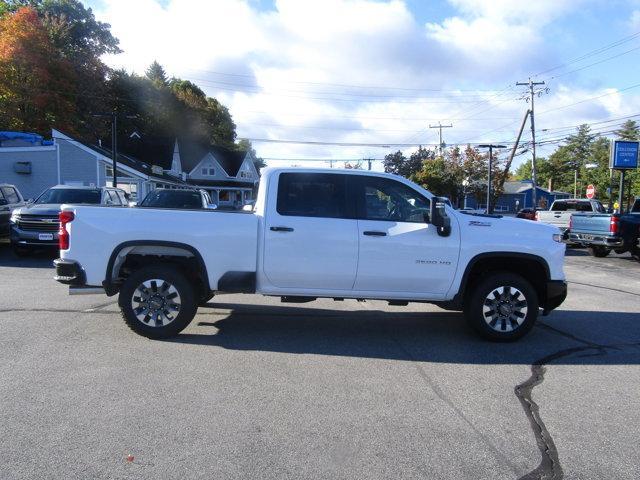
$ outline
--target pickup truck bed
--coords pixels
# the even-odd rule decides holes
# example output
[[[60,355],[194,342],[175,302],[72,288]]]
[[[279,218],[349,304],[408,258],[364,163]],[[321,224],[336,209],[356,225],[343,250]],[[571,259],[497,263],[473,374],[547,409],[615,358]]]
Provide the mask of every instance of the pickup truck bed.
[[[563,232],[569,228],[570,219],[572,214],[583,212],[588,213],[592,212],[597,213],[604,213],[604,208],[600,202],[596,200],[582,199],[562,199],[564,200],[555,200],[548,211],[540,210],[536,212],[536,219],[537,221],[558,227]]]
[[[640,260],[640,199],[637,199],[629,213],[623,215],[617,214],[593,213],[576,213],[571,216],[571,226],[568,233],[568,242],[588,246],[592,255],[600,257],[606,256],[612,249],[619,253],[629,251],[636,259]]]

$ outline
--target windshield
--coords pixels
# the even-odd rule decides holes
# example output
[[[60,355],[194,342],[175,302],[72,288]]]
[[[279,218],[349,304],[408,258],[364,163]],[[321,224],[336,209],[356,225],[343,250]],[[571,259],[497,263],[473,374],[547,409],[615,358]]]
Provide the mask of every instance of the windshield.
[[[73,189],[59,188],[57,189],[50,189],[44,192],[34,203],[39,204],[101,204],[101,191],[98,189]]]
[[[140,207],[146,207],[173,208],[182,209],[199,209],[203,208],[202,198],[199,192],[195,191],[158,190],[149,193],[141,203]]]

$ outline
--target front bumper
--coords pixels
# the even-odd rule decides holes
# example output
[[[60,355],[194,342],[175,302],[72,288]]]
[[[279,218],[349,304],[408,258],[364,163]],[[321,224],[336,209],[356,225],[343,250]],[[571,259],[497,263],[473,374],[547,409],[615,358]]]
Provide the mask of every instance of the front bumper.
[[[74,261],[59,258],[52,261],[56,270],[56,274],[53,279],[64,284],[75,286],[81,286],[86,284],[86,280],[85,273],[80,264]]]
[[[595,234],[597,235],[570,232],[568,236],[569,242],[584,245],[595,245],[613,248],[619,247],[623,245],[623,239],[619,237],[601,235]]]
[[[58,235],[57,231],[53,232],[47,232],[41,231],[20,229],[15,225],[11,225],[10,239],[13,245],[22,246],[58,247]]]
[[[567,294],[567,285],[566,281],[560,280],[551,280],[546,282],[546,295],[542,305],[544,315],[548,314],[552,310],[561,305],[566,298]]]

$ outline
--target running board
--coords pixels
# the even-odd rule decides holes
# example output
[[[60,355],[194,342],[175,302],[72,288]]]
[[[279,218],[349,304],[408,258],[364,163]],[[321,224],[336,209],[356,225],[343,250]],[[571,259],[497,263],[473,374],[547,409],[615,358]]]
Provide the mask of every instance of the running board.
[[[105,295],[106,293],[103,287],[79,287],[69,286],[69,295],[91,295],[98,294]]]

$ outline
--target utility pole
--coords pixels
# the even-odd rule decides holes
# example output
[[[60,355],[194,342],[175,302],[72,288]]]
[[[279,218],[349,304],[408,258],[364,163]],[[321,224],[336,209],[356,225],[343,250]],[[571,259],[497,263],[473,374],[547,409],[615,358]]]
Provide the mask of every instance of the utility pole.
[[[112,181],[112,185],[114,188],[117,187],[117,127],[118,113],[114,111],[110,113],[98,114],[92,114],[93,117],[111,118],[111,127],[112,145],[111,149],[112,157],[112,168],[113,172]],[[124,117],[128,119],[133,119],[138,117],[135,115],[128,115]]]
[[[368,166],[368,167],[369,172],[372,168],[372,160],[374,159],[369,158],[367,159],[366,159]]]
[[[534,98],[536,93],[533,88],[540,85],[545,85],[545,81],[537,82],[533,82],[530,77],[528,82],[517,82],[515,86],[528,86],[529,90],[531,106],[530,111],[532,139],[532,177],[533,187],[532,194],[533,208],[537,208],[537,186],[536,163],[536,148],[535,131],[534,108]],[[541,90],[538,94],[542,94]],[[528,97],[526,101],[529,101]]]
[[[442,125],[441,122],[438,122],[438,125],[429,125],[429,129],[435,128],[439,129],[439,151],[441,158],[443,155],[443,146],[442,129],[445,128],[452,128],[453,126],[452,124],[446,125]]]
[[[491,195],[492,173],[492,159],[493,161],[492,153],[494,148],[507,148],[503,145],[487,144],[478,145],[478,148],[489,148],[488,171],[487,198],[487,206],[486,211],[488,214],[492,214],[491,201]]]

